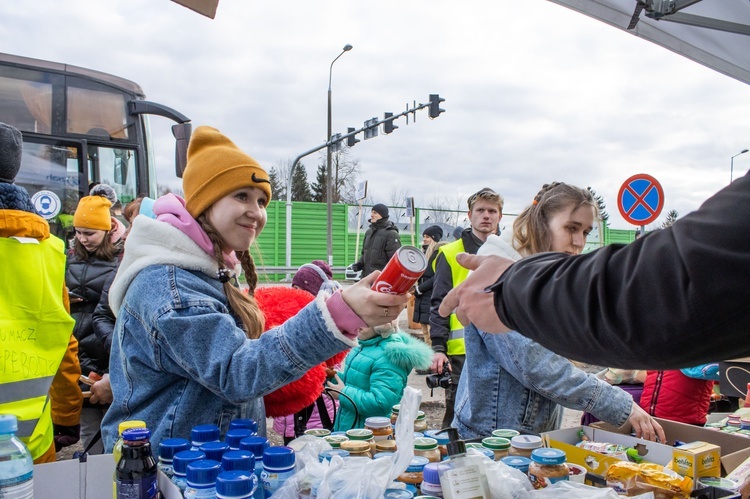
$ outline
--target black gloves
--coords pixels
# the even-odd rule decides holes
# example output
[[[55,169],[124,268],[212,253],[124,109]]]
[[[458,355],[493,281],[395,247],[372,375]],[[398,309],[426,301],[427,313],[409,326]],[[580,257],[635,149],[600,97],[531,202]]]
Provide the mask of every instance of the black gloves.
[[[68,426],[53,424],[54,440],[56,452],[58,452],[63,448],[74,444],[78,442],[80,438],[80,425]]]

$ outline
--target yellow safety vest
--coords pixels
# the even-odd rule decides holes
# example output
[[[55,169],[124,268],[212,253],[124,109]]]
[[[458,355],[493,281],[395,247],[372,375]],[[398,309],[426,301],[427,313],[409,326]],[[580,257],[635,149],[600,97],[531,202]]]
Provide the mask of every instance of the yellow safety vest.
[[[441,247],[437,250],[443,254],[451,270],[453,288],[463,282],[468,276],[469,270],[457,263],[456,256],[464,251],[463,241],[460,239]],[[451,313],[449,317],[449,338],[446,344],[446,353],[448,356],[459,355],[465,355],[464,331],[464,327],[458,319],[455,313]]]
[[[14,238],[0,237],[0,341],[0,413],[17,415],[18,421],[18,435],[28,446],[34,459],[45,453],[53,443],[53,431],[49,398],[49,389],[66,351],[75,321],[65,310],[62,294],[65,272],[64,243],[53,236],[41,242],[23,243]]]

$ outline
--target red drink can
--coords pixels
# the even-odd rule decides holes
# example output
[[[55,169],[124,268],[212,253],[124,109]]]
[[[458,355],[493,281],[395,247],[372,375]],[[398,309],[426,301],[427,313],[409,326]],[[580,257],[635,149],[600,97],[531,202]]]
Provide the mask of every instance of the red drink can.
[[[401,246],[391,258],[379,276],[373,284],[372,289],[376,291],[391,294],[403,294],[407,293],[423,274],[427,267],[427,259],[420,249],[413,246]]]

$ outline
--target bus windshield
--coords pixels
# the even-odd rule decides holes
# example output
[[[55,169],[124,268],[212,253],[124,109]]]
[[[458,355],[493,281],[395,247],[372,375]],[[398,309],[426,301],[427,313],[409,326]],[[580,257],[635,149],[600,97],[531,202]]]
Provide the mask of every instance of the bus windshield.
[[[96,183],[105,183],[113,187],[122,206],[141,195],[156,197],[157,189],[149,131],[148,114],[155,114],[167,117],[177,122],[173,129],[177,142],[177,158],[184,157],[190,132],[189,118],[165,106],[146,101],[140,85],[113,75],[67,65],[4,54],[0,54],[0,121],[15,126],[23,133],[24,145],[21,169],[15,182],[27,189],[38,212],[50,222],[53,233],[67,240],[72,232],[72,215],[80,198]],[[176,166],[179,175],[182,167],[179,162]]]

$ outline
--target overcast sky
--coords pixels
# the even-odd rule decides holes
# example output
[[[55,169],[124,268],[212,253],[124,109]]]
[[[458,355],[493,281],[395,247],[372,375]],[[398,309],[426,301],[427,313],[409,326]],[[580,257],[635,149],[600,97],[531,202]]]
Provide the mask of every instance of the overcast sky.
[[[336,62],[333,69],[333,132],[343,132],[387,111],[398,113],[414,101],[426,103],[431,92],[446,98],[444,115],[429,121],[426,111],[418,113],[416,123],[397,120],[398,131],[356,144],[351,153],[361,164],[373,198],[388,202],[394,189],[407,189],[421,207],[438,197],[448,200],[463,199],[483,186],[493,187],[506,198],[506,212],[516,213],[525,207],[544,183],[556,180],[594,188],[605,199],[614,228],[632,228],[617,212],[617,195],[622,182],[635,173],[653,174],[664,186],[665,209],[687,214],[729,182],[731,156],[750,146],[750,87],[631,35],[544,0],[499,0],[478,2],[382,0],[371,2],[221,0],[214,21],[167,0],[7,0],[0,3],[0,51],[86,67],[125,77],[140,84],[149,98],[174,108],[190,117],[195,125],[215,125],[268,169],[324,142],[329,65],[347,42],[355,47]],[[169,120],[155,117],[150,121],[157,146],[158,183],[180,186],[173,172],[173,144]],[[750,170],[750,153],[735,157],[735,176]],[[316,154],[304,160],[311,181],[321,157]]]

